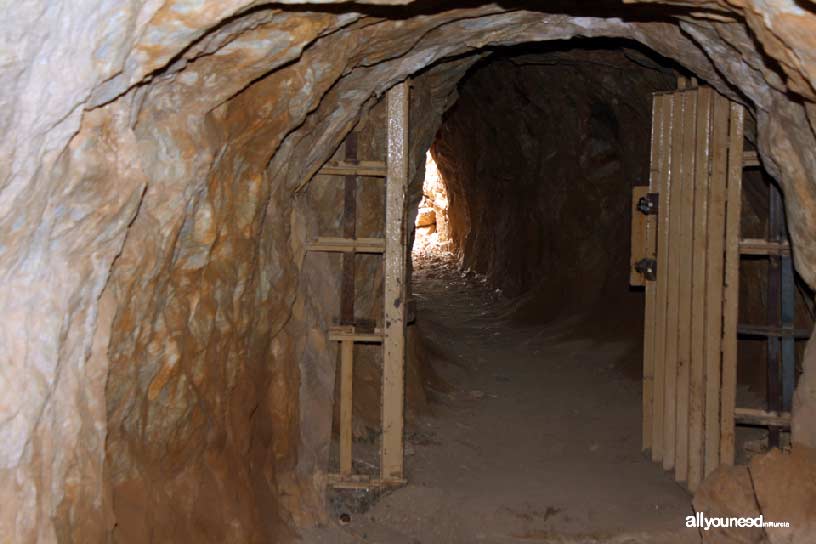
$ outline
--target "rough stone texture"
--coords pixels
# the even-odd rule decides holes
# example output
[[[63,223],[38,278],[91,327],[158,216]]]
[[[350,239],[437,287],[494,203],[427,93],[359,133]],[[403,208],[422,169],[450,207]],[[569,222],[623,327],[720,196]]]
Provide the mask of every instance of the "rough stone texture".
[[[436,163],[429,152],[426,156],[425,167],[425,176],[422,187],[422,198],[419,204],[417,216],[414,226],[416,227],[413,245],[413,254],[431,251],[447,251],[451,248],[448,215],[448,198],[446,186],[441,177]]]
[[[480,52],[484,47],[577,37],[627,36],[671,58],[756,109],[760,155],[785,189],[798,270],[811,286],[816,285],[816,140],[816,69],[812,2],[717,2],[660,13],[662,6],[552,7],[548,13],[489,5],[465,9],[364,6],[407,2],[372,1],[347,5],[355,13],[306,5],[270,8],[256,1],[195,2],[188,0],[58,2],[37,0],[9,6],[0,27],[0,126],[6,136],[0,144],[0,393],[0,542],[80,542],[165,540],[243,542],[285,537],[284,524],[308,523],[321,517],[322,485],[331,420],[326,401],[333,387],[332,353],[320,331],[329,321],[335,290],[324,268],[303,266],[303,243],[309,230],[295,191],[332,154],[347,131],[391,84],[444,60]],[[420,165],[458,78],[475,56],[457,58],[426,73],[428,81],[411,110],[427,116],[412,140],[413,167]],[[814,364],[808,363],[797,398],[794,427],[796,441],[816,445]],[[418,203],[422,184],[414,182],[410,202]]]
[[[703,513],[708,517],[755,517],[761,514],[764,522],[788,522],[791,527],[739,528],[714,528],[701,532],[704,542],[715,544],[748,543],[803,544],[812,542],[816,531],[816,450],[799,445],[787,452],[775,449],[766,454],[754,457],[748,466],[727,467],[722,466],[713,472],[703,483],[694,496],[693,503],[695,510]]]
[[[486,59],[484,67],[476,69],[462,84],[461,98],[447,115],[432,150],[450,194],[450,229],[454,244],[463,261],[462,266],[486,275],[492,284],[511,297],[523,296],[527,301],[519,312],[537,320],[584,311],[596,315],[603,309],[612,310],[616,324],[627,316],[639,324],[642,297],[628,290],[629,229],[632,185],[648,183],[651,92],[675,88],[674,73],[636,50],[619,48],[627,42],[606,42],[607,50],[555,47],[506,53]]]
[[[693,504],[695,512],[701,512],[707,517],[759,517],[760,511],[754,493],[750,474],[746,466],[727,466],[723,465],[706,478],[695,494]],[[713,527],[708,530],[701,530],[702,539],[705,544],[758,544],[768,542],[763,528],[725,528]]]
[[[765,529],[769,541],[773,544],[803,544],[812,542],[816,536],[816,450],[800,446],[787,453],[775,449],[766,455],[755,457],[750,464],[750,472],[757,501],[766,521],[788,521],[791,527],[769,527]]]

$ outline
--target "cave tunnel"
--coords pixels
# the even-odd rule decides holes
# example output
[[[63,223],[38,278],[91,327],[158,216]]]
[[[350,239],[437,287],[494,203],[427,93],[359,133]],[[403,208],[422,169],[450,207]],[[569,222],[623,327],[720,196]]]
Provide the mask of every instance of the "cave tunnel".
[[[0,388],[0,542],[438,543],[457,542],[813,542],[816,538],[816,369],[811,341],[816,280],[816,11],[809,2],[605,2],[584,6],[522,2],[221,2],[37,2],[11,7],[0,34],[8,60],[0,63],[5,133],[0,166]],[[759,516],[777,526],[702,528],[701,518]],[[655,341],[688,347],[688,354],[657,363]]]

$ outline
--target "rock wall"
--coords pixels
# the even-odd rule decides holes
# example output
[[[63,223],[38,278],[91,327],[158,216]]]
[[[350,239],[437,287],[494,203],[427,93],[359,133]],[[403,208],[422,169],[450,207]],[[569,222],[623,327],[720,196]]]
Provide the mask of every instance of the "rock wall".
[[[577,37],[630,37],[679,63],[757,111],[759,153],[785,190],[799,273],[813,286],[816,282],[816,141],[816,47],[812,39],[816,17],[809,2],[712,2],[693,8],[638,4],[608,8],[478,6],[456,9],[429,6],[387,7],[388,0],[362,2],[347,6],[265,5],[252,1],[37,1],[11,6],[0,26],[0,125],[8,137],[0,141],[0,392],[0,542],[77,542],[175,540],[243,542],[286,537],[286,526],[319,520],[330,420],[324,399],[334,384],[330,350],[318,331],[330,318],[332,284],[322,269],[303,266],[303,243],[308,233],[297,193],[357,121],[391,85],[414,73],[428,80],[420,99],[412,152],[418,166],[451,97],[452,85],[483,48]],[[816,444],[816,368],[809,362],[797,398],[794,428],[798,441]],[[414,182],[410,202],[417,204],[421,187]]]
[[[447,115],[432,149],[451,194],[450,216],[452,236],[463,266],[487,275],[492,284],[510,298],[524,295],[527,318],[542,320],[583,312],[614,314],[614,323],[628,318],[637,322],[642,309],[641,297],[628,289],[629,229],[632,185],[648,184],[651,92],[676,88],[673,71],[622,42],[609,41],[604,49],[570,48],[571,43],[503,52],[488,58],[462,82],[461,98]]]

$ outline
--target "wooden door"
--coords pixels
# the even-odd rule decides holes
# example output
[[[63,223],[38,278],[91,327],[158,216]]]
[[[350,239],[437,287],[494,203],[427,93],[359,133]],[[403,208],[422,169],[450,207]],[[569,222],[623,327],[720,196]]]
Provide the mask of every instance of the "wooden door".
[[[650,178],[648,187],[636,187],[633,193],[631,283],[645,288],[645,314],[643,372],[643,449],[651,451],[651,457],[694,490],[702,479],[721,463],[733,463],[739,239],[739,227],[743,149],[743,109],[709,87],[701,86],[653,95]]]

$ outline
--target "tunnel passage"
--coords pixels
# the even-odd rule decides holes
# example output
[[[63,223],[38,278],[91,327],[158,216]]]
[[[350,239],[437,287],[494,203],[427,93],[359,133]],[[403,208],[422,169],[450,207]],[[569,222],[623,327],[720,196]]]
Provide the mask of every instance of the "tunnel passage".
[[[294,538],[295,529],[329,521],[324,481],[329,458],[335,354],[322,335],[335,307],[329,266],[304,267],[304,245],[309,226],[301,213],[304,189],[351,129],[393,84],[414,77],[412,173],[417,171],[446,110],[455,102],[457,80],[487,49],[533,42],[600,36],[634,39],[680,64],[756,113],[758,154],[784,189],[798,272],[812,286],[816,277],[814,241],[814,61],[810,42],[815,16],[808,2],[712,2],[690,8],[679,2],[541,6],[532,2],[389,5],[379,0],[323,6],[309,2],[282,6],[252,2],[70,2],[63,6],[42,0],[9,9],[3,42],[16,46],[0,70],[4,82],[0,123],[11,137],[3,139],[0,166],[0,299],[3,402],[0,407],[0,540],[19,542],[187,541],[260,542]],[[816,391],[811,353],[798,394],[793,424],[801,451],[816,444]],[[748,496],[768,508],[769,473],[741,470],[726,476],[749,486]],[[778,481],[795,485],[808,468],[803,462]],[[770,457],[773,467],[791,467],[790,455]],[[536,280],[515,278],[516,290]]]
[[[545,47],[497,52],[477,65],[461,83],[460,98],[446,116],[431,149],[449,193],[450,236],[464,268],[486,275],[493,286],[512,298],[523,297],[518,316],[541,321],[585,312],[608,324],[628,325],[635,333],[642,317],[642,298],[627,289],[631,187],[648,181],[651,112],[650,93],[675,87],[675,76],[669,61],[656,59],[631,42],[603,40],[580,46],[556,42]]]

